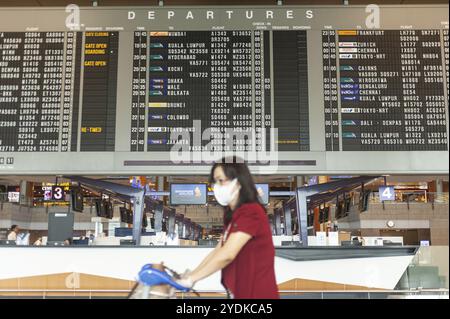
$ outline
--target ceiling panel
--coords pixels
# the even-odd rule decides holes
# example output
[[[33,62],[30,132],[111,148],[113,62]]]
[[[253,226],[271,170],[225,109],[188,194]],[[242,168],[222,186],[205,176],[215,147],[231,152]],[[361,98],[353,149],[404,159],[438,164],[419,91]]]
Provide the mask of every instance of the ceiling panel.
[[[197,5],[218,5],[222,6],[231,5],[250,5],[248,6],[255,5],[275,5],[277,1],[271,0],[248,0],[244,1],[234,0],[195,0],[191,1],[175,0],[166,0],[163,2],[167,5],[183,5],[185,6],[190,4]]]
[[[448,0],[434,0],[430,1],[416,0],[403,0],[402,3],[403,4],[447,4],[448,6],[449,2]]]
[[[177,6],[181,5],[185,6],[194,5],[202,5],[206,6],[217,5],[227,6],[236,5],[275,5],[277,1],[275,0],[189,0],[164,0],[165,5],[172,5]],[[23,6],[65,6],[72,3],[82,6],[89,6],[92,4],[92,0],[0,0],[0,7]],[[381,1],[365,0],[349,0],[349,4],[359,5],[366,4],[370,4],[375,2],[379,4],[448,4],[449,0],[385,0]],[[142,6],[157,5],[159,0],[97,0],[100,6]],[[284,5],[337,5],[342,4],[343,0],[284,0]]]
[[[21,1],[13,0],[0,0],[0,6],[4,6],[8,7],[13,6],[40,6],[40,5],[37,0],[19,0]]]
[[[34,0],[40,3],[40,6],[65,6],[71,4],[76,4],[80,6],[91,6],[92,4],[92,0]]]

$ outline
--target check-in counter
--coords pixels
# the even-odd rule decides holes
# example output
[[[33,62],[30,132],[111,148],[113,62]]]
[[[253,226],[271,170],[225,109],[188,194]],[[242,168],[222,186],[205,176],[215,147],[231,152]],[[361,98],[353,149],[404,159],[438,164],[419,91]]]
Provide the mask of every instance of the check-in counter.
[[[0,262],[0,291],[6,289],[60,289],[87,290],[91,289],[110,290],[129,290],[134,284],[137,273],[144,264],[162,262],[172,269],[182,273],[186,269],[194,269],[214,247],[196,247],[170,246],[154,247],[112,246],[29,247],[1,246],[0,251],[0,260],[8,262]],[[415,246],[398,247],[277,247],[275,261],[276,278],[280,290],[354,290],[377,289],[393,289],[398,282],[417,251]],[[220,274],[217,273],[197,284],[196,289],[200,291],[223,292],[224,290],[220,283]]]

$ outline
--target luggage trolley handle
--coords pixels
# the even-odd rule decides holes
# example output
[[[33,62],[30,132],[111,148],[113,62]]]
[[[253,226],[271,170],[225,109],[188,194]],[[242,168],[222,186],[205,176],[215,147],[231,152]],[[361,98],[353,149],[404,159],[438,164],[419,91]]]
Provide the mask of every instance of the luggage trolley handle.
[[[175,271],[164,265],[162,265],[166,271],[167,269],[171,274],[173,278],[177,279],[181,279],[182,276],[178,273]],[[200,297],[200,295],[195,289],[191,288],[184,287],[180,285],[175,282],[178,286],[183,287],[185,291],[182,292],[190,292],[194,293],[197,297]],[[180,288],[179,290],[181,290]]]
[[[146,287],[151,287],[158,286],[167,285],[171,287],[176,290],[183,292],[192,292],[199,296],[199,294],[194,290],[190,288],[185,287],[179,284],[174,280],[182,278],[178,273],[164,265],[158,264],[159,265],[147,264],[142,267],[139,273],[137,282],[130,293],[128,297],[132,296],[135,291],[140,284]],[[157,266],[160,269],[156,269]]]
[[[143,267],[139,273],[138,277],[140,282],[145,285],[148,286],[165,285],[169,285],[178,290],[185,292],[189,291],[190,289],[183,286],[177,283],[174,279],[179,279],[180,275],[176,273],[164,266],[164,270],[159,270],[153,267],[153,264],[148,264]],[[169,270],[173,274],[172,276],[165,270]]]

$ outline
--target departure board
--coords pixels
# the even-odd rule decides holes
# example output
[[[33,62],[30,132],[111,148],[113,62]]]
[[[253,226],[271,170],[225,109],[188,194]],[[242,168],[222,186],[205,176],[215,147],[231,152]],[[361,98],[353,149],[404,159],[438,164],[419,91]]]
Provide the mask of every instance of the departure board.
[[[81,90],[83,97],[81,120],[81,150],[102,151],[114,151],[117,71],[118,34],[106,32],[65,32],[0,32],[0,84],[1,102],[0,112],[1,118],[0,127],[1,137],[0,152],[58,152],[77,151],[79,107],[79,95]],[[84,68],[83,87],[80,87],[80,74],[82,64]],[[83,53],[84,59],[80,58]]]
[[[66,122],[66,118],[61,113],[61,103],[63,96],[63,79],[65,40],[65,34],[61,32],[0,32],[0,61],[1,68],[0,79],[1,105],[0,112],[1,116],[0,127],[1,142],[0,151],[5,152],[54,152],[60,150],[60,121]],[[68,136],[65,131],[63,142],[67,142]]]
[[[117,84],[118,44],[118,32],[85,32],[84,53],[83,100],[82,106],[80,151],[114,151],[115,139],[116,106]]]
[[[247,8],[199,7],[82,8],[76,7],[39,9],[33,8],[6,8],[0,10],[0,174],[198,174],[207,174],[211,156],[256,154],[259,159],[251,167],[263,174],[384,174],[393,173],[448,174],[448,102],[449,90],[448,5],[427,6],[284,6]],[[377,13],[384,18],[374,26],[369,18]],[[177,153],[189,154],[177,163]],[[275,172],[263,171],[268,166],[277,168]]]
[[[449,74],[449,33],[448,28],[447,30],[443,30],[443,34],[444,52],[445,76],[446,80],[447,92],[447,100],[449,97],[449,85],[450,81]],[[449,114],[448,112],[447,115]]]
[[[199,120],[201,125],[211,129],[211,134],[224,133],[227,128],[239,127],[243,132],[252,127],[252,63],[254,48],[252,41],[252,31],[194,31],[190,32],[151,32],[149,41],[150,45],[149,70],[149,106],[148,151],[162,150],[167,152],[176,142],[186,143],[186,140],[170,140],[170,132],[185,128],[194,127],[193,120]],[[223,149],[224,145],[209,145],[208,141],[202,141],[201,145],[193,145],[191,151]],[[250,151],[251,146],[248,140],[238,138],[235,142],[235,147]]]
[[[272,33],[257,31],[230,31],[150,32],[148,41],[150,50],[148,70],[149,76],[148,91],[149,99],[147,151],[168,151],[177,143],[189,143],[185,140],[171,140],[170,136],[173,131],[194,127],[193,121],[200,121],[201,125],[211,129],[211,134],[220,133],[225,134],[226,130],[238,128],[244,133],[253,129],[255,133],[255,143],[244,134],[241,138],[237,137],[232,146],[225,143],[212,145],[207,141],[190,147],[191,151],[230,150],[253,151],[270,150],[270,143],[266,143],[264,136],[270,136],[269,130],[272,126],[271,89],[271,73],[270,53],[268,46]],[[273,55],[274,63],[275,102],[278,106],[274,111],[275,126],[279,131],[277,143],[280,151],[309,151],[307,58],[306,31],[289,31],[287,32],[273,32],[275,48]],[[143,118],[131,128],[132,132],[138,132],[143,123]],[[138,141],[132,141],[132,145],[143,145],[143,135]],[[135,39],[142,46],[142,39],[137,31]],[[142,77],[142,70],[135,74],[135,82]],[[299,44],[292,47],[292,41]]]
[[[330,83],[338,83],[341,103],[342,147],[343,151],[420,151],[447,150],[446,104],[444,92],[444,72],[442,62],[441,30],[337,30],[337,36],[326,39],[327,47],[337,48],[330,65],[339,65],[339,78],[335,72],[326,75]]]

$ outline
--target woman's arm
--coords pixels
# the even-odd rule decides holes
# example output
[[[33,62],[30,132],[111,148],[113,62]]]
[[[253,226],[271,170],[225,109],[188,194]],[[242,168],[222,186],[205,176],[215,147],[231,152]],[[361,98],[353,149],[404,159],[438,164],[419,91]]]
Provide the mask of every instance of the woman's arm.
[[[191,273],[198,271],[201,268],[207,263],[211,260],[221,246],[222,244],[222,236],[216,246],[203,260]]]
[[[242,248],[253,236],[243,232],[235,232],[230,235],[225,244],[221,247],[217,248],[214,253],[209,259],[206,263],[202,263],[203,265],[196,268],[189,276],[193,283],[205,278],[220,270],[224,268],[233,261],[238,254]]]

